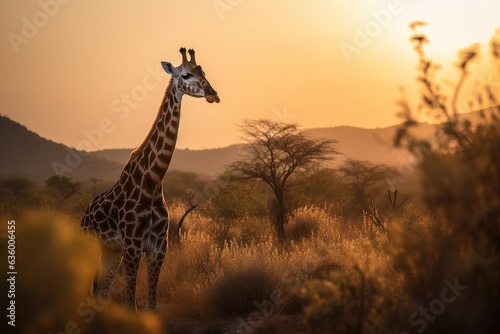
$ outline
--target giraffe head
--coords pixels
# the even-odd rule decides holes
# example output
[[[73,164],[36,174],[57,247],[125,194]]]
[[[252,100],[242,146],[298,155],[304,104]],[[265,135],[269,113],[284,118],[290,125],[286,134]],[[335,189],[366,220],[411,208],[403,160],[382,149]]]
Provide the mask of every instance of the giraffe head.
[[[188,62],[185,48],[181,48],[180,52],[182,55],[182,64],[175,68],[171,63],[162,61],[161,64],[166,73],[171,74],[173,78],[173,84],[180,89],[181,92],[190,96],[197,97],[203,97],[210,103],[214,102],[219,103],[220,100],[216,92],[212,87],[206,78],[201,66],[196,64],[195,55],[194,50],[190,49],[188,52],[190,56],[190,60]]]

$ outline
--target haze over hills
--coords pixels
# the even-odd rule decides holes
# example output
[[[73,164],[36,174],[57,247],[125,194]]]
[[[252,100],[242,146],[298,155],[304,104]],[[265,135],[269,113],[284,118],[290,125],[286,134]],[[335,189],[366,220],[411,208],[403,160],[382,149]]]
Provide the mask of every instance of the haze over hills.
[[[112,175],[116,175],[120,173],[122,166],[115,162],[109,160],[105,160],[90,154],[72,149],[66,146],[41,137],[20,124],[5,117],[0,115],[0,177],[21,176],[26,177],[38,183],[42,183],[49,177],[56,174],[56,170],[66,170],[70,176],[78,180],[87,182],[92,177],[99,179],[106,180]]]
[[[236,144],[224,148],[198,150],[180,149],[176,149],[169,170],[176,170],[192,172],[204,175],[213,175],[222,172],[226,165],[238,158],[242,144]],[[92,154],[97,157],[118,163],[122,166],[127,162],[133,149],[107,149],[93,152]]]
[[[393,139],[398,126],[372,129],[365,129],[347,126],[326,128],[318,128],[306,130],[307,134],[313,138],[331,138],[338,141],[336,148],[342,155],[337,157],[328,165],[335,166],[346,158],[350,158],[369,161],[375,163],[382,163],[394,166],[408,161],[410,155],[406,150],[393,147]],[[194,172],[207,175],[216,174],[222,172],[225,166],[238,158],[240,150],[243,144],[236,144],[224,148],[200,150],[176,150],[172,162],[171,169]],[[126,163],[133,149],[107,149],[93,152],[98,157],[116,162],[122,165]],[[428,124],[419,124],[419,137],[430,137],[435,130],[435,126]]]
[[[19,176],[27,177],[39,183],[43,183],[46,179],[59,171],[82,182],[88,182],[90,178],[96,178],[103,181],[114,181],[119,175],[130,154],[133,149],[108,149],[89,153],[75,150],[66,146],[41,137],[20,124],[0,115],[0,173],[0,177]],[[343,155],[336,158],[330,165],[337,164],[346,158],[351,158],[370,161],[376,163],[384,163],[397,166],[408,161],[409,154],[404,150],[392,148],[392,139],[398,126],[373,129],[364,129],[347,126],[312,129],[306,131],[312,138],[331,138],[338,141],[337,148]],[[204,175],[212,175],[222,172],[227,164],[238,158],[242,143],[222,148],[199,150],[177,149],[174,154],[170,170],[193,172]],[[422,124],[419,128],[419,136],[426,137],[431,135],[434,130],[434,125]]]

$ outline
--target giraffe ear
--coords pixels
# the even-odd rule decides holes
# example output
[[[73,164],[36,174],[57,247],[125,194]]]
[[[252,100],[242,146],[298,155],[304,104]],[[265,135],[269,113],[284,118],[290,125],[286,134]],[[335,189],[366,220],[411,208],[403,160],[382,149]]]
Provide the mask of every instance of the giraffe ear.
[[[166,73],[170,74],[174,74],[176,70],[176,69],[172,64],[168,62],[162,61],[161,63],[162,67]]]

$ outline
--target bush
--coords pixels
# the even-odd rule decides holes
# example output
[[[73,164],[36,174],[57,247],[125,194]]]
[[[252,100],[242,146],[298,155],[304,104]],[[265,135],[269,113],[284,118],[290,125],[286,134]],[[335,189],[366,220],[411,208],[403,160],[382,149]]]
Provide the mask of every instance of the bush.
[[[94,300],[89,297],[91,282],[95,272],[98,256],[97,248],[94,243],[81,237],[77,228],[77,222],[67,216],[50,211],[33,211],[22,214],[16,221],[16,269],[18,273],[16,277],[16,305],[17,315],[16,328],[21,333],[59,333],[69,328],[73,331],[81,330],[81,333],[108,333],[113,330],[122,333],[162,333],[155,321],[148,315],[131,316],[130,311]],[[2,247],[2,254],[7,248]]]
[[[298,241],[304,239],[312,237],[318,233],[321,223],[329,222],[330,218],[327,213],[323,210],[313,206],[309,206],[307,207],[303,207],[296,210],[292,213],[286,226],[286,230],[287,236],[290,240]]]
[[[211,281],[212,285],[207,291],[207,303],[212,306],[214,314],[219,316],[228,315],[244,315],[257,310],[256,304],[270,299],[272,292],[282,287],[282,276],[289,259],[288,255],[279,253],[272,240],[263,243],[246,245],[234,244],[230,247],[226,246],[220,254],[220,268],[213,277]]]
[[[428,40],[425,35],[416,35],[412,38],[419,57],[419,80],[423,89],[421,106],[438,120],[442,121],[432,141],[418,139],[408,131],[416,122],[407,103],[401,103],[406,120],[395,138],[397,145],[405,142],[409,149],[420,157],[420,169],[422,173],[423,197],[430,216],[420,224],[412,226],[397,226],[392,238],[395,264],[406,277],[405,282],[408,299],[412,300],[416,309],[439,297],[443,290],[443,280],[456,281],[469,288],[434,319],[426,332],[491,333],[500,331],[500,322],[496,316],[500,311],[500,293],[498,287],[498,278],[500,274],[500,180],[500,109],[494,90],[487,85],[476,92],[479,110],[467,115],[459,115],[457,105],[458,97],[463,83],[469,72],[469,64],[479,56],[479,46],[474,45],[459,52],[459,64],[460,76],[450,105],[435,77],[438,67],[425,54],[423,47]],[[498,53],[492,53],[498,62]]]
[[[312,333],[371,333],[396,332],[399,328],[393,327],[397,321],[391,325],[391,321],[398,318],[395,300],[397,299],[385,290],[385,285],[387,277],[379,278],[365,275],[358,266],[342,271],[332,271],[326,280],[310,280],[303,285],[300,295],[304,303],[304,322]]]
[[[256,310],[256,305],[270,297],[272,291],[278,286],[279,281],[274,272],[261,265],[255,264],[250,266],[246,265],[242,268],[235,267],[225,271],[221,276],[216,279],[208,293],[207,300],[208,304],[212,307],[213,315],[220,316],[234,316],[248,314]]]
[[[37,186],[35,182],[23,177],[18,177],[14,176],[12,177],[5,177],[0,179],[0,214],[7,215],[18,215],[28,208],[32,209],[39,207],[43,200],[41,189]]]

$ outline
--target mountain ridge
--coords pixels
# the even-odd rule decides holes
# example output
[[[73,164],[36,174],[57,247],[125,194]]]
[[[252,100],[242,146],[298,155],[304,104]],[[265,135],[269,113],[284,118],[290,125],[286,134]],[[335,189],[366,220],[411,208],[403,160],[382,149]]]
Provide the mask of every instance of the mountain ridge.
[[[70,176],[77,180],[87,182],[92,177],[99,179],[106,180],[112,175],[120,172],[122,167],[116,162],[104,160],[86,152],[78,151],[67,146],[42,137],[21,124],[12,120],[6,116],[0,115],[0,157],[0,177],[22,176],[30,179],[38,183],[43,183],[50,176],[57,174],[57,171],[65,171]]]
[[[39,183],[43,183],[46,179],[60,171],[82,182],[88,182],[91,177],[110,182],[116,180],[134,148],[126,149],[106,149],[90,152],[78,151],[65,145],[42,137],[30,130],[25,126],[0,114],[0,154],[3,158],[0,162],[0,177],[19,176],[27,177]],[[328,138],[337,140],[337,150],[343,154],[330,164],[330,166],[340,163],[344,158],[350,158],[392,165],[399,165],[409,158],[409,153],[402,149],[393,148],[392,141],[398,125],[388,127],[371,129],[348,126],[309,129],[304,131],[312,138]],[[225,147],[199,150],[185,149],[176,149],[169,169],[212,176],[222,172],[227,164],[237,159],[240,151],[244,144],[234,144]],[[424,123],[420,125],[419,136],[431,136],[436,126]]]

